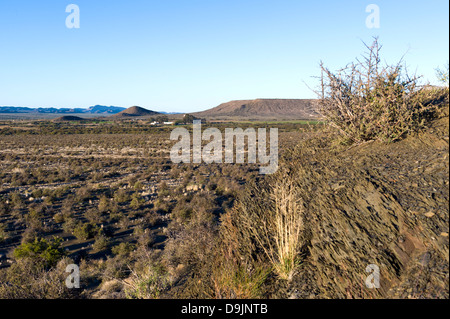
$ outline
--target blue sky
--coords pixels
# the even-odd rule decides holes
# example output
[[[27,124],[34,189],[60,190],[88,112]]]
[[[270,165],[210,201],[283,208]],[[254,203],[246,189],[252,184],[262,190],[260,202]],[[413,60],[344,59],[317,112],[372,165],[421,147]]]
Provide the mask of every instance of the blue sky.
[[[230,100],[264,98],[314,98],[314,94],[305,83],[314,88],[318,81],[312,77],[320,74],[319,64],[320,59],[333,70],[353,61],[364,51],[362,41],[369,43],[378,35],[383,46],[382,57],[389,63],[395,63],[406,53],[405,60],[409,69],[423,75],[427,81],[436,82],[434,68],[447,64],[449,53],[449,4],[447,0],[412,1],[394,0],[385,1],[369,0],[345,1],[255,0],[158,0],[105,1],[101,0],[56,0],[42,1],[0,0],[0,105],[39,107],[87,107],[97,104],[128,107],[136,104],[156,111],[190,112],[207,109]],[[80,29],[66,28],[66,6],[73,3],[80,7]],[[366,6],[372,3],[380,7],[380,29],[366,28]]]

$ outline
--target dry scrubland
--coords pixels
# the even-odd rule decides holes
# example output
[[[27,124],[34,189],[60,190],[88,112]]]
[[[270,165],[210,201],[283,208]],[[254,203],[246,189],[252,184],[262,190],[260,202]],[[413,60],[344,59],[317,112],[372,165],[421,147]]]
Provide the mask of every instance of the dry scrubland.
[[[221,216],[230,210],[237,196],[250,180],[260,180],[258,165],[205,165],[173,164],[168,155],[174,142],[170,140],[171,127],[152,127],[148,121],[102,122],[94,123],[34,121],[12,122],[5,121],[0,124],[0,163],[1,167],[0,208],[0,253],[1,257],[0,294],[3,298],[24,297],[28,298],[43,297],[157,297],[161,295],[173,297],[189,296],[197,281],[187,280],[200,274],[197,267],[205,265],[205,258],[211,258],[217,244]],[[309,125],[285,124],[281,131],[280,141],[282,145],[294,145],[298,140],[315,133],[315,128]],[[80,264],[83,290],[77,291],[64,289],[65,265],[71,263]],[[146,276],[154,276],[156,286],[148,291],[136,293],[133,282]],[[220,124],[222,130],[230,125]]]
[[[169,158],[171,127],[151,127],[145,120],[78,123],[59,123],[44,121],[2,122],[0,126],[0,259],[0,297],[5,298],[449,298],[449,88],[418,87],[416,78],[405,76],[400,67],[380,67],[379,46],[375,40],[363,63],[355,63],[336,74],[323,67],[320,107],[329,125],[292,123],[220,123],[216,127],[274,126],[279,128],[280,169],[274,175],[258,175],[258,165],[202,165],[172,164]],[[65,265],[77,263],[81,271],[81,289],[65,289]],[[365,284],[368,264],[378,265],[381,277],[379,289],[368,289]]]
[[[4,298],[126,298],[307,298],[448,297],[448,116],[432,121],[429,127],[396,143],[376,141],[349,146],[338,143],[339,134],[320,125],[279,124],[281,157],[279,170],[275,175],[262,177],[255,165],[199,165],[171,164],[168,153],[173,142],[169,140],[170,128],[154,128],[133,122],[86,124],[38,122],[34,123],[4,123],[0,140],[1,187],[0,192],[0,251],[3,267],[0,271],[0,295]],[[70,263],[80,264],[82,290],[65,289],[65,266]],[[381,290],[365,289],[366,265],[375,263],[381,268]]]

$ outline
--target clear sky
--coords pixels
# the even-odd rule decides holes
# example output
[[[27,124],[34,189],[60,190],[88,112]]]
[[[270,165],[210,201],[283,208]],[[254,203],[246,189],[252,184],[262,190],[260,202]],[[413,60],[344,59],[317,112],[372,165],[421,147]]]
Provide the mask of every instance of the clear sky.
[[[449,0],[408,1],[400,0],[311,1],[291,0],[108,0],[0,0],[0,105],[38,107],[87,107],[98,104],[128,107],[138,105],[152,110],[172,112],[190,112],[204,110],[230,100],[264,98],[315,98],[305,82],[313,88],[318,82],[312,77],[320,74],[319,61],[323,60],[326,66],[335,69],[352,61],[364,51],[362,41],[369,43],[378,35],[383,46],[383,57],[389,63],[395,63],[406,53],[405,60],[408,67],[433,83],[436,81],[434,68],[445,65],[449,58]],[[66,6],[73,3],[80,7],[80,29],[66,28]],[[366,25],[366,6],[373,3],[380,7],[380,28],[369,29]]]

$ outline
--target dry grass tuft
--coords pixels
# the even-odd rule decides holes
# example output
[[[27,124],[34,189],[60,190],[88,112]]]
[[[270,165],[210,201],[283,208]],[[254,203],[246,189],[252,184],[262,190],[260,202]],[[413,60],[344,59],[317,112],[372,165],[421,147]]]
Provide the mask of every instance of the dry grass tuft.
[[[301,232],[303,228],[303,211],[301,200],[298,195],[298,188],[294,180],[281,172],[274,180],[270,188],[256,187],[249,193],[243,195],[234,210],[223,222],[223,227],[228,235],[224,242],[231,241],[242,256],[247,256],[247,260],[253,260],[253,265],[259,261],[249,257],[262,253],[269,261],[274,271],[280,278],[290,280],[299,263],[298,253],[301,246]]]

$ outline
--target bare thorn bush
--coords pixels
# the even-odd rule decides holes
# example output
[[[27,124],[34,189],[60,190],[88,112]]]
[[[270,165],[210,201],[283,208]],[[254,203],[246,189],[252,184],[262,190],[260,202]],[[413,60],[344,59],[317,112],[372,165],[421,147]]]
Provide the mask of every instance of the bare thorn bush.
[[[448,99],[448,89],[430,89],[419,85],[420,76],[410,76],[400,62],[392,66],[381,64],[380,52],[381,46],[376,37],[370,46],[365,44],[368,51],[360,61],[359,59],[336,72],[332,72],[321,63],[321,91],[316,93],[320,96],[320,110],[330,125],[334,126],[351,143],[359,143],[370,140],[381,140],[389,142],[395,141],[414,131],[424,128],[427,121],[435,117],[439,107],[444,99]]]

